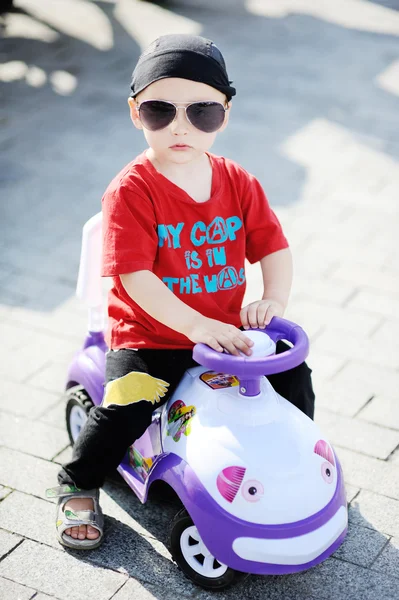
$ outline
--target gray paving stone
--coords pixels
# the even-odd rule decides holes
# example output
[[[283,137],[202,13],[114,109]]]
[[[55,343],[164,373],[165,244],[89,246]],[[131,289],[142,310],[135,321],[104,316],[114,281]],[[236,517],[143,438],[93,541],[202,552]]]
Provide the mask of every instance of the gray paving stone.
[[[64,338],[74,341],[78,344],[82,343],[87,327],[87,317],[61,309],[48,313],[35,312],[23,306],[13,303],[13,307],[8,314],[9,323],[23,325],[35,329],[44,333],[61,336]],[[57,344],[55,342],[52,347],[57,348]]]
[[[55,393],[59,395],[64,392],[65,388],[68,366],[69,366],[68,361],[60,362],[55,362],[51,361],[38,371],[26,379],[26,382],[33,387]]]
[[[308,271],[310,262],[312,265],[312,278],[320,277],[322,279],[327,277],[327,276],[336,265],[337,259],[332,252],[329,255],[326,251],[321,252],[320,246],[314,249],[313,244],[302,251],[295,259],[295,265],[297,274],[306,274]]]
[[[35,597],[35,590],[16,583],[4,577],[0,577],[0,582],[1,600],[30,600]]]
[[[50,408],[44,411],[38,416],[38,420],[54,427],[60,429],[65,432],[66,430],[66,403],[64,398],[63,398]]]
[[[343,311],[342,307],[335,305],[329,300],[327,291],[325,298],[321,298],[319,302],[315,299],[311,288],[309,291],[309,297],[304,300],[300,300],[293,297],[290,301],[291,307],[290,309],[296,317],[296,322],[300,323],[304,328],[307,322],[312,323],[312,327],[320,329],[326,326],[333,327],[335,331],[339,331],[350,332],[355,335],[360,331],[365,336],[370,336],[381,322],[383,318],[379,315],[371,315],[363,311],[347,310]],[[330,284],[332,288],[341,289],[343,285],[338,285],[333,282]],[[352,287],[347,293],[342,302],[354,292]],[[304,285],[310,281],[305,280]]]
[[[399,301],[391,295],[384,294],[383,292],[379,292],[368,290],[362,290],[348,302],[348,306],[356,310],[367,310],[372,314],[374,312],[384,316],[394,321],[398,319],[399,311]]]
[[[384,397],[391,397],[393,390],[399,389],[399,373],[395,370],[384,367],[376,367],[353,359],[356,355],[356,348],[352,343],[349,347],[350,351],[350,356],[348,356],[347,363],[334,377],[334,381],[338,385],[342,385],[344,389],[352,390],[349,386],[353,385],[358,386],[369,394],[368,399],[374,396],[380,395]]]
[[[37,332],[34,338],[18,350],[18,361],[16,361],[14,355],[11,353],[3,351],[1,355],[0,371],[10,379],[16,381],[22,382],[47,365],[50,361],[59,360],[71,360],[79,346],[74,341],[41,332]],[[82,340],[84,335],[84,330],[82,330]],[[34,315],[33,319],[38,318]]]
[[[319,392],[316,401],[318,403],[322,394],[324,394],[327,387],[330,383],[329,380],[335,376],[345,365],[345,361],[343,357],[339,357],[323,352],[314,352],[311,345],[309,356],[307,362],[310,367],[313,371],[312,376],[312,381],[319,386]]]
[[[337,268],[332,275],[335,278],[354,284],[360,285],[366,288],[372,288],[380,292],[384,291],[388,293],[397,293],[397,276],[393,273],[385,272],[375,269],[371,269],[369,265],[362,264],[353,262],[349,263],[343,262]]]
[[[23,451],[42,458],[50,459],[67,446],[69,442],[66,432],[59,429],[37,421],[33,421],[2,412],[0,415],[0,440],[2,445],[12,449]]]
[[[21,325],[15,324],[11,324],[7,322],[0,322],[0,339],[2,340],[3,346],[7,351],[16,349],[21,347],[31,340],[37,335],[37,331],[31,329],[27,326],[23,328]]]
[[[392,397],[388,398],[389,397],[376,396],[358,413],[357,418],[360,420],[364,420],[387,427],[399,430],[399,403],[397,398]]]
[[[316,409],[321,408],[340,415],[348,417],[354,417],[370,399],[372,396],[372,389],[368,383],[360,383],[358,386],[357,381],[346,382],[341,379],[338,374],[328,381],[320,381],[317,377],[317,370],[318,362],[314,368],[315,376],[313,377],[316,396]],[[312,356],[316,355],[313,352]]]
[[[163,588],[173,589],[177,597],[181,595],[192,596],[198,589],[185,578],[177,567],[172,561],[170,555],[163,542],[148,534],[156,531],[158,527],[153,527],[145,536],[141,534],[142,528],[141,522],[135,525],[134,529],[119,521],[114,522],[100,548],[91,553],[90,560],[93,564],[109,569],[118,570],[138,580],[144,585],[154,583]],[[165,538],[165,531],[161,538]]]
[[[389,461],[395,464],[399,464],[399,449],[398,449],[389,457]]]
[[[369,364],[374,367],[379,367],[393,369],[397,369],[399,365],[399,355],[394,353],[381,352],[371,339],[365,337],[360,333],[355,338],[352,332],[337,331],[327,326],[325,330],[313,342],[313,350],[319,350],[342,356],[343,348],[349,349],[353,348],[351,353],[347,352],[350,357],[352,353],[358,360],[362,361],[367,365]]]
[[[296,309],[296,303],[294,299],[292,307],[288,309],[286,315],[285,313],[286,318],[292,321],[301,325],[301,326],[306,332],[308,336],[311,341],[315,338],[320,334],[322,329],[320,323],[312,319],[310,313],[305,314],[305,313]],[[249,300],[249,302],[255,301],[259,298],[259,294],[254,295]]]
[[[399,578],[399,537],[392,537],[382,552],[372,566],[372,569],[378,571],[385,573],[390,576],[394,577]]]
[[[22,272],[17,274],[13,274],[7,281],[3,283],[5,290],[17,294],[26,295],[29,290],[29,307],[35,309],[52,308],[59,305],[67,297],[74,293],[74,284],[57,281],[53,283],[44,277],[34,277]]]
[[[19,544],[22,540],[22,538],[7,531],[0,529],[0,559],[11,550]]]
[[[384,319],[384,321],[372,334],[371,338],[375,343],[384,347],[388,347],[390,352],[398,352],[399,346],[399,322],[391,320]]]
[[[217,592],[217,596],[222,600],[241,600],[245,599],[262,600],[302,600],[303,596],[299,595],[295,587],[290,589],[288,585],[290,575],[286,576],[251,576],[232,588],[225,591]],[[215,592],[203,590],[201,590],[194,596],[200,600],[212,600],[215,596]],[[306,595],[306,600],[316,600],[317,596]],[[317,589],[313,591],[317,594]]]
[[[360,488],[353,486],[349,484],[345,483],[345,487],[347,500],[348,503],[351,503],[355,498],[358,494],[360,490]]]
[[[349,261],[358,261],[375,269],[381,268],[388,257],[390,253],[388,250],[366,245],[363,245],[361,254],[355,243],[342,239],[338,245],[336,240],[327,240],[315,237],[307,247],[305,252],[300,257],[299,265],[305,270],[308,265],[313,262],[315,256],[317,257],[316,262],[316,276],[326,277],[333,271],[340,262]],[[351,301],[349,305],[352,308],[357,308],[367,311],[367,303],[355,304]],[[385,315],[385,310],[381,312]],[[324,270],[321,266],[324,265]],[[305,261],[307,258],[307,265]]]
[[[39,591],[49,595],[55,595],[62,600],[109,600],[123,584],[126,579],[124,575],[100,568],[93,569],[91,565],[86,563],[86,559],[80,554],[78,559],[71,553],[56,550],[52,548],[26,540],[13,552],[0,563],[0,575],[10,577],[18,584],[30,586]]]
[[[68,461],[72,458],[72,448],[73,447],[69,446],[67,448],[53,458],[53,462],[57,463],[58,464],[63,464]]]
[[[369,568],[385,545],[389,537],[377,531],[364,527],[359,527],[350,522],[348,533],[344,542],[338,550],[334,553],[334,557],[365,567]]]
[[[294,592],[288,594],[286,588],[285,581],[288,577],[260,576],[250,576],[243,581],[231,588],[225,591],[218,591],[216,596],[222,600],[241,600],[249,598],[252,600],[283,600],[299,600],[300,597]],[[139,582],[134,579],[130,578],[127,582],[118,592],[112,600],[130,600],[134,598],[138,600],[149,600],[153,599],[162,600],[174,600],[177,596],[173,588],[167,587],[160,588],[156,585]],[[198,588],[192,595],[188,589],[186,593],[179,593],[179,597],[186,598],[194,598],[200,600],[212,600],[215,596],[215,592],[208,591]],[[316,597],[310,596],[306,596],[306,600],[316,600]]]
[[[28,302],[28,297],[11,291],[0,288],[0,303],[5,305],[11,307],[11,312],[13,306],[18,305],[22,306]]]
[[[382,495],[365,490],[361,490],[359,494],[351,504],[349,511],[349,518],[350,522],[358,526],[368,527],[383,533],[399,537],[399,501]]]
[[[338,452],[338,456],[342,465],[345,479],[350,484],[383,496],[387,496],[393,499],[399,500],[399,465],[387,462],[367,456],[340,447]],[[391,533],[387,530],[386,533]]]
[[[0,376],[5,377],[16,382],[24,382],[27,377],[33,374],[45,365],[49,361],[39,353],[34,353],[30,351],[25,347],[18,352],[18,361],[16,361],[13,354],[6,352],[4,348],[1,353],[0,372]]]
[[[12,309],[13,303],[11,302],[8,304],[4,304],[0,303],[0,322],[4,322],[5,320],[9,318],[10,314],[12,313]]]
[[[394,431],[371,423],[361,422],[355,418],[347,418],[319,408],[315,415],[315,420],[332,444],[366,454],[379,458],[386,459],[399,444],[399,432]]]
[[[5,378],[0,378],[0,410],[17,415],[25,416],[31,419],[36,418],[47,409],[51,408],[57,400],[57,396],[41,389],[40,391],[29,385],[16,383],[11,381],[7,381]]]
[[[0,485],[0,501],[7,497],[12,491],[10,488],[5,487],[2,485]]]
[[[6,448],[0,448],[0,480],[2,484],[12,488],[38,497],[45,498],[45,490],[50,487],[57,485],[57,473],[59,469],[59,465],[13,450]]]
[[[121,588],[111,600],[132,600],[132,598],[139,600],[153,600],[162,598],[162,600],[176,600],[176,592],[172,589],[161,587],[153,586],[149,584],[143,584],[130,577],[122,588]],[[181,593],[180,598],[192,598],[193,595]],[[196,595],[195,597],[201,597]]]
[[[55,508],[54,504],[26,494],[16,491],[0,504],[0,527],[6,530],[36,541],[59,549],[59,545],[55,534]]]
[[[398,597],[399,587],[398,580],[390,577],[341,560],[331,558],[323,563],[303,573],[290,575],[286,582],[288,594],[296,592],[297,598],[306,598],[310,595],[317,593],[317,598],[325,600],[348,599],[374,600],[376,597],[380,600],[394,600]]]

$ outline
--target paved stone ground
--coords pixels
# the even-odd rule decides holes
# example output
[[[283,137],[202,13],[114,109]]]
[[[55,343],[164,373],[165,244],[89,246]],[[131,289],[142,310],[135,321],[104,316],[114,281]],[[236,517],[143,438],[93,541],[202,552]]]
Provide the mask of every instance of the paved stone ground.
[[[179,31],[202,33],[219,42],[239,92],[229,128],[219,139],[214,149],[239,161],[260,178],[283,223],[295,254],[296,278],[288,317],[301,323],[312,338],[310,362],[317,392],[317,420],[338,451],[343,465],[350,504],[350,530],[346,543],[325,563],[303,574],[281,577],[250,577],[244,584],[217,597],[290,600],[393,599],[399,597],[399,318],[397,245],[399,46],[399,1],[352,0],[177,0],[162,8],[134,0],[88,2],[81,0],[14,0],[18,10],[3,20],[1,77],[5,103],[0,136],[2,192],[0,224],[0,597],[4,600],[105,600],[195,598],[204,600],[213,596],[192,586],[174,566],[165,547],[167,523],[176,508],[155,499],[143,507],[122,483],[108,483],[102,493],[108,535],[102,548],[84,555],[62,550],[55,540],[52,503],[44,499],[44,488],[53,485],[58,466],[70,453],[60,397],[69,360],[84,338],[86,313],[74,298],[82,224],[99,209],[102,192],[115,173],[145,146],[129,124],[126,102],[130,72],[142,45],[164,32]],[[250,268],[248,298],[256,298],[260,287],[259,270]]]

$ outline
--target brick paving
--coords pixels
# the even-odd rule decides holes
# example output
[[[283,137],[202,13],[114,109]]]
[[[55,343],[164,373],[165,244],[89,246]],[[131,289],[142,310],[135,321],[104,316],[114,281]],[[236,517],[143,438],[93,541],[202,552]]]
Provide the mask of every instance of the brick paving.
[[[155,500],[143,506],[121,482],[108,482],[100,494],[106,515],[106,540],[100,549],[83,555],[61,549],[54,536],[53,503],[44,498],[45,488],[53,485],[59,464],[71,455],[64,425],[62,392],[68,363],[84,337],[87,315],[74,296],[82,224],[99,209],[102,192],[115,173],[144,147],[142,138],[130,127],[126,103],[130,73],[141,47],[159,34],[175,31],[201,33],[218,41],[238,90],[229,127],[218,140],[213,150],[237,160],[259,177],[284,226],[294,252],[296,274],[288,317],[300,323],[311,336],[310,364],[317,393],[316,420],[336,448],[343,466],[349,499],[350,530],[345,544],[329,560],[305,573],[281,577],[250,577],[243,585],[217,595],[225,599],[338,600],[395,599],[399,597],[399,321],[397,241],[399,176],[398,109],[399,84],[398,69],[399,2],[395,0],[355,0],[314,2],[310,0],[176,0],[162,7],[135,0],[72,1],[15,0],[16,11],[2,18],[2,83],[5,104],[0,135],[2,200],[0,208],[0,596],[2,600],[137,600],[214,597],[190,584],[173,565],[166,547],[166,526],[175,508]],[[258,297],[261,282],[257,268],[248,268],[248,301]]]

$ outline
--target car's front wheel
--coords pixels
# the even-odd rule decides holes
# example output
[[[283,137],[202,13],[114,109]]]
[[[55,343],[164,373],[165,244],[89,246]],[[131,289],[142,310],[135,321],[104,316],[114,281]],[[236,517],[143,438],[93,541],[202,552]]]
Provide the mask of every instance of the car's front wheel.
[[[93,402],[83,386],[76,386],[68,390],[66,410],[66,422],[68,434],[72,445],[76,442],[80,432],[87,420],[90,409],[93,407]]]
[[[248,575],[235,570],[220,562],[208,551],[197,529],[187,511],[183,509],[177,513],[172,522],[170,538],[170,548],[172,556],[175,561],[184,573],[196,584],[206,589],[220,590],[236,584],[246,578]]]

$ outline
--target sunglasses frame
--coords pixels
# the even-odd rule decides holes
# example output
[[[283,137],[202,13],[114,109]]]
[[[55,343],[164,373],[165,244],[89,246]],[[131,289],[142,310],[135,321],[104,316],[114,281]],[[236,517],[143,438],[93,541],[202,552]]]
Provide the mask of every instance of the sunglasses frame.
[[[153,131],[160,131],[165,129],[175,121],[177,117],[179,109],[184,109],[186,119],[194,128],[203,133],[206,133],[194,125],[190,120],[187,113],[187,109],[191,106],[197,104],[201,104],[208,103],[221,105],[225,113],[229,110],[228,101],[226,106],[220,102],[207,100],[196,101],[185,104],[186,103],[176,103],[172,101],[169,101],[157,99],[149,99],[139,103],[136,102],[136,107],[140,118],[140,109],[142,105],[148,102],[160,102],[172,105],[175,110],[175,114],[173,120],[164,127]],[[214,131],[218,131],[224,123],[224,120],[219,128]]]

